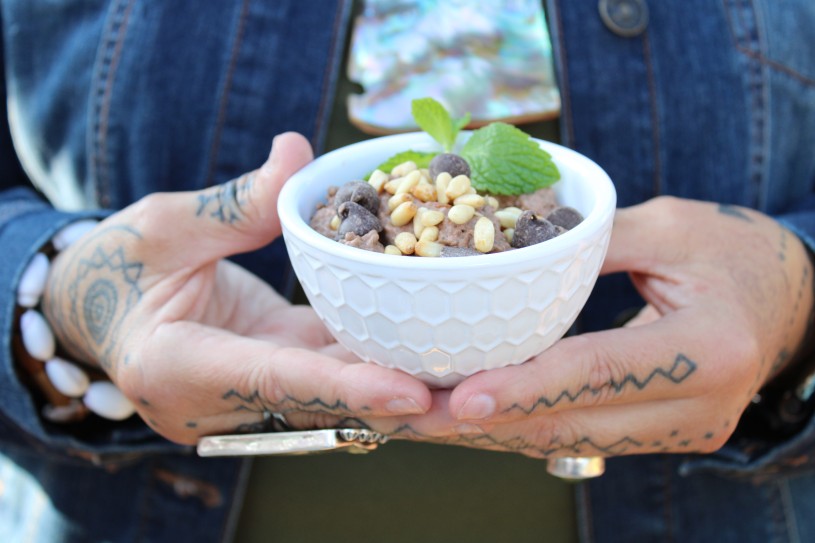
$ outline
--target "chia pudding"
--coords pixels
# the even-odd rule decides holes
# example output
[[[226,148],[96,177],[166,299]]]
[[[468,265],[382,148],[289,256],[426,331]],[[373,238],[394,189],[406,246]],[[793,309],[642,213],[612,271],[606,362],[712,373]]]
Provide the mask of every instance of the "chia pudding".
[[[403,162],[388,172],[376,169],[366,181],[356,180],[329,189],[326,202],[318,206],[310,221],[310,226],[323,235],[344,244],[366,250],[395,255],[430,257],[459,257],[502,252],[544,242],[557,236],[579,224],[584,219],[575,208],[559,205],[552,189],[547,187],[528,194],[513,196],[479,194],[470,183],[470,167],[464,159],[454,154],[444,153],[434,157],[427,168],[420,168],[412,161]]]

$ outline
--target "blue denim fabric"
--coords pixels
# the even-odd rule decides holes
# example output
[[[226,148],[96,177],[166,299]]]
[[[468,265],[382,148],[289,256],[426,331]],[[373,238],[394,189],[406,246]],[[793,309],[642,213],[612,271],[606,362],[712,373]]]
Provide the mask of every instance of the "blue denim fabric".
[[[198,189],[230,179],[259,166],[268,155],[273,135],[291,130],[303,133],[318,150],[325,136],[351,3],[333,0],[306,2],[292,0],[223,2],[107,0],[5,0],[1,3],[9,114],[15,146],[35,187],[62,209],[54,210],[27,185],[2,130],[0,201],[0,280],[14,286],[31,255],[62,225],[85,216],[101,216],[156,191]],[[227,541],[234,528],[249,462],[199,459],[191,449],[168,443],[135,418],[123,424],[100,422],[79,431],[41,421],[35,403],[14,374],[10,347],[15,299],[12,290],[0,293],[0,471],[0,541]],[[294,286],[282,242],[235,260],[286,294]]]
[[[777,218],[802,238],[812,250],[815,246],[815,44],[815,4],[809,1],[778,3],[771,0],[710,2],[706,0],[623,2],[632,5],[647,3],[651,17],[643,34],[622,38],[598,16],[597,2],[552,0],[548,3],[563,99],[562,135],[566,144],[598,161],[616,183],[621,208],[662,194],[753,207]],[[725,447],[713,455],[626,457],[610,460],[606,475],[579,489],[583,539],[596,542],[695,541],[807,541],[815,539],[815,475],[815,421],[810,420],[804,430],[786,442],[741,438],[738,432]],[[614,315],[642,304],[626,277],[614,276],[600,279],[580,322],[583,330],[608,328]]]
[[[53,211],[23,184],[16,165],[2,166],[0,204],[0,284],[15,284],[28,258],[62,224],[78,217],[80,209],[117,209],[153,191],[199,188],[229,179],[262,163],[273,135],[288,129],[304,133],[319,151],[325,133],[349,11],[349,2],[288,0],[219,2],[126,0],[2,0],[2,13],[10,112],[17,148],[31,177],[44,194],[60,202],[64,211]],[[600,163],[616,182],[621,207],[664,193],[749,206],[778,217],[815,249],[815,46],[815,4],[808,0],[722,0],[649,1],[650,20],[643,34],[622,38],[603,25],[595,0],[548,0],[548,8],[563,99],[562,133],[566,143]],[[247,462],[199,459],[189,450],[163,441],[138,422],[100,426],[80,435],[44,423],[13,372],[9,346],[14,301],[10,291],[0,293],[0,477],[6,490],[0,495],[0,541],[222,541],[230,536],[246,475]],[[815,478],[812,474],[815,421],[799,433],[784,442],[735,439],[713,455],[624,457],[608,461],[608,474],[580,488],[581,518],[585,541],[815,541]],[[601,279],[579,324],[585,330],[608,327],[616,313],[642,303],[624,276]],[[285,292],[291,283],[279,245],[241,258],[239,262]]]

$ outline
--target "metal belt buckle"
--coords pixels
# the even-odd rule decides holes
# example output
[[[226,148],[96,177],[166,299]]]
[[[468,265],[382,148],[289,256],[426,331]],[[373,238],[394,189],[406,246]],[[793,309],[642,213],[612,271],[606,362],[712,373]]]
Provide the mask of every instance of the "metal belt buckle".
[[[262,455],[301,455],[340,451],[359,454],[367,453],[388,441],[388,436],[365,429],[341,428],[317,430],[248,434],[207,436],[199,440],[197,447],[198,455],[204,457]]]

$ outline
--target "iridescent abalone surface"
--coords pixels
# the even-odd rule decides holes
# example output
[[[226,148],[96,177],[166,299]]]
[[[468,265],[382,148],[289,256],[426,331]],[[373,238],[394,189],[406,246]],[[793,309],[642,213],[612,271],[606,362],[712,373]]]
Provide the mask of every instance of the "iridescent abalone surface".
[[[441,102],[455,118],[470,112],[474,127],[497,120],[519,123],[553,117],[559,113],[560,101],[552,64],[551,45],[540,0],[365,0],[360,14],[355,22],[348,65],[348,77],[363,87],[362,94],[348,96],[349,116],[356,125],[373,134],[413,130],[417,128],[411,116],[410,101],[416,98],[432,97]]]

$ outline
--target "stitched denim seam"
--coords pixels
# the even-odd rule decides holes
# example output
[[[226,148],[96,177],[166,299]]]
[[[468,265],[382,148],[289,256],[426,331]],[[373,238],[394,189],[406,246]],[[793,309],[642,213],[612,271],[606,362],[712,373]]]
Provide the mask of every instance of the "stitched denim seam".
[[[206,175],[204,177],[204,187],[210,187],[214,182],[214,178],[220,147],[222,131],[226,122],[227,108],[231,92],[232,82],[243,37],[249,10],[249,0],[243,0],[233,44],[230,53],[230,57],[219,102],[218,114],[213,133]]]
[[[764,209],[767,202],[766,190],[766,153],[768,142],[767,112],[766,107],[769,89],[764,74],[765,63],[760,60],[764,56],[761,52],[762,41],[757,28],[755,9],[751,0],[725,0],[723,5],[730,35],[736,50],[744,54],[747,60],[747,69],[745,75],[747,90],[747,98],[750,102],[749,131],[749,142],[750,148],[748,170],[748,178],[750,190],[751,205],[758,209]],[[748,21],[742,15],[749,11],[754,14]]]
[[[104,207],[110,206],[110,177],[106,154],[112,90],[122,50],[127,27],[134,0],[117,0],[111,7],[111,13],[100,42],[97,63],[91,84],[91,94],[92,106],[90,110],[92,118],[90,135],[93,139],[89,146],[89,171],[96,188],[98,202]]]
[[[651,123],[651,136],[653,148],[653,184],[654,195],[661,194],[663,188],[662,171],[662,162],[660,157],[661,149],[661,138],[658,111],[656,82],[654,77],[653,60],[649,35],[647,31],[643,35],[642,39],[644,60],[646,69],[649,95]]]
[[[342,65],[342,54],[345,48],[347,33],[345,23],[353,2],[341,1],[335,13],[332,28],[331,46],[328,55],[328,60],[324,70],[320,101],[317,111],[314,128],[312,145],[316,151],[321,153],[325,137],[325,131],[330,120],[330,106],[333,102],[335,97],[336,80],[338,72]]]
[[[764,197],[764,171],[766,148],[766,138],[767,118],[766,113],[767,95],[767,85],[764,77],[762,64],[758,62],[748,62],[748,87],[751,103],[750,114],[750,159],[749,172],[750,182],[754,192],[754,206],[759,209],[765,209],[766,201]],[[749,51],[761,47],[761,40],[756,23],[754,14],[753,20],[745,22],[745,32],[750,44]],[[743,7],[742,12],[752,7],[752,0],[741,0]]]
[[[789,543],[787,537],[784,536],[786,532],[783,508],[780,504],[780,492],[776,482],[772,482],[761,485],[764,495],[768,503],[770,526],[771,534],[772,541]]]
[[[590,487],[589,483],[582,483],[578,488],[575,494],[577,507],[579,540],[583,543],[593,543],[595,540],[593,529],[593,519],[590,494]]]
[[[740,53],[748,58],[767,66],[769,68],[793,78],[805,85],[811,87],[815,87],[815,79],[806,76],[787,66],[767,57],[760,50],[756,51],[740,43],[739,37],[734,26],[733,16],[732,12],[733,8],[731,4],[735,0],[723,0],[723,5],[729,31],[734,48]]]
[[[780,501],[784,512],[785,522],[790,541],[794,543],[800,543],[801,541],[800,535],[797,524],[797,520],[792,502],[793,501],[788,479],[784,478],[779,481],[779,487]]]
[[[551,0],[554,7],[553,13],[547,14],[548,18],[556,20],[557,32],[557,37],[559,45],[557,49],[558,53],[560,70],[560,80],[559,84],[561,97],[561,124],[564,128],[561,138],[564,144],[570,147],[574,146],[574,134],[572,112],[569,89],[568,78],[568,72],[566,48],[564,44],[564,35],[562,23],[560,5],[560,0]]]

